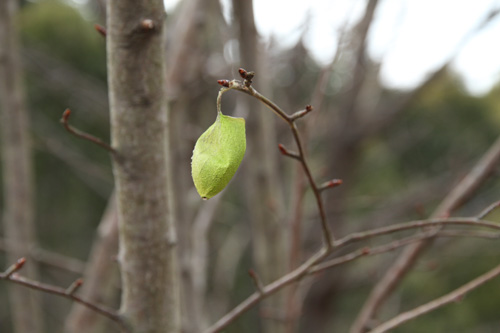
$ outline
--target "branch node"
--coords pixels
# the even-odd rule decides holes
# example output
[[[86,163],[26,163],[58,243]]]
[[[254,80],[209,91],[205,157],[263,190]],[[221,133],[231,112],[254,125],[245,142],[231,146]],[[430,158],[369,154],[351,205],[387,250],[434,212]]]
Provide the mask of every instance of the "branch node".
[[[256,272],[252,269],[251,268],[248,272],[248,273],[252,279],[259,294],[264,295],[264,286],[261,280]]]
[[[320,185],[318,189],[320,192],[325,190],[340,186],[343,182],[341,179],[333,179],[331,180],[326,182]]]
[[[80,278],[76,280],[66,289],[65,294],[70,296],[74,294],[82,285],[83,284],[83,280],[84,279]]]
[[[4,272],[3,275],[7,278],[11,277],[12,275],[13,274],[18,271],[23,267],[26,262],[26,258],[23,257],[19,259]]]
[[[301,159],[300,155],[298,153],[291,151],[290,151],[283,146],[285,145],[279,144],[278,143],[278,147],[282,155],[283,155],[296,159],[300,161]]]
[[[153,20],[149,19],[144,19],[143,21],[142,19],[140,26],[143,31],[147,31],[154,30],[155,26]]]
[[[104,37],[106,37],[107,33],[106,28],[104,26],[97,24],[95,24],[94,27],[97,32]]]

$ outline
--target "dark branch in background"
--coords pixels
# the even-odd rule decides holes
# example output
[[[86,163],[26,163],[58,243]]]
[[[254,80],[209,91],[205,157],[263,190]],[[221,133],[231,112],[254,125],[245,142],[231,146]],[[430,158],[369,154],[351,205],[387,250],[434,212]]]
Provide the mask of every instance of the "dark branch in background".
[[[323,247],[299,267],[275,281],[265,286],[256,281],[255,274],[249,273],[257,286],[257,291],[250,296],[204,332],[211,333],[219,332],[263,299],[277,292],[286,286],[301,280],[306,276],[353,261],[361,257],[382,254],[410,244],[437,237],[475,237],[489,239],[496,239],[500,238],[500,232],[478,232],[474,230],[478,227],[500,230],[500,224],[494,222],[478,220],[475,216],[468,218],[447,218],[412,221],[357,233],[351,234],[334,242],[331,248]],[[471,227],[475,229],[470,230],[437,231],[433,228],[425,232],[397,240],[371,248],[365,247],[334,259],[320,263],[327,257],[335,251],[350,244],[380,236],[411,229],[419,229],[439,225],[449,225]]]
[[[72,134],[80,138],[84,139],[93,143],[105,149],[111,153],[115,156],[117,155],[116,150],[111,147],[111,146],[100,139],[94,136],[79,130],[71,126],[68,122],[71,111],[70,109],[66,109],[63,113],[61,120],[61,122],[67,131]]]
[[[454,302],[460,302],[466,294],[500,275],[500,265],[480,276],[457,289],[443,296],[418,307],[414,309],[400,314],[370,331],[370,333],[382,333],[399,326],[404,323],[424,314],[428,313],[438,308]]]
[[[362,308],[358,316],[351,329],[351,333],[357,333],[367,331],[367,324],[376,314],[379,309],[386,299],[397,286],[414,264],[420,254],[430,243],[432,239],[427,239],[412,244],[406,248],[404,250],[375,286]],[[448,216],[457,209],[469,199],[483,183],[495,169],[500,160],[500,136],[472,169],[446,197],[432,215],[434,217],[439,217]]]
[[[28,254],[30,258],[40,263],[70,272],[78,274],[82,274],[84,270],[85,263],[75,258],[68,257],[61,254],[46,250],[38,247],[35,247],[28,250]],[[0,250],[7,252],[14,251],[18,248],[25,248],[21,246],[17,246],[14,243],[0,238]]]
[[[9,267],[2,273],[0,273],[0,280],[5,280],[33,289],[67,298],[75,302],[79,303],[104,316],[114,321],[126,332],[130,332],[122,318],[116,311],[103,305],[85,300],[74,294],[83,283],[83,279],[79,279],[74,282],[66,289],[32,280],[21,276],[17,273],[23,266],[26,262],[26,258],[20,258],[17,262]]]

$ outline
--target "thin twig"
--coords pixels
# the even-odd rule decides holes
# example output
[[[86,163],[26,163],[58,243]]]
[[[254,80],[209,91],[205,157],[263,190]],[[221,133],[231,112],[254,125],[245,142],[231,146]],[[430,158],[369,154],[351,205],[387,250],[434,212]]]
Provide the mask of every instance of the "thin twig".
[[[338,249],[349,244],[377,236],[385,235],[405,230],[446,225],[462,225],[478,227],[483,227],[500,230],[500,224],[495,222],[479,220],[474,217],[470,218],[440,218],[425,220],[419,220],[396,224],[362,232],[353,233],[339,240],[334,243],[334,248]],[[438,231],[434,229],[428,231],[436,235],[437,235]]]
[[[477,219],[483,219],[491,213],[500,206],[500,201],[498,201],[493,203],[481,212],[477,217]]]
[[[240,75],[245,78],[245,82],[241,83],[240,81],[234,80],[230,81],[226,80],[219,80],[218,83],[224,87],[220,91],[217,101],[218,111],[220,108],[221,95],[228,90],[233,89],[243,92],[259,100],[267,106],[289,125],[296,144],[298,149],[299,160],[308,179],[310,185],[315,197],[319,211],[324,240],[327,247],[331,248],[335,237],[334,236],[328,224],[323,203],[321,196],[321,192],[313,178],[308,165],[305,155],[302,140],[295,124],[295,122],[299,117],[290,116],[277,105],[254,89],[250,84],[253,77],[254,73],[240,69]],[[306,110],[310,110],[305,113],[312,111],[312,107],[307,105]],[[251,73],[251,78],[247,76]]]
[[[67,289],[43,283],[23,277],[16,273],[16,272],[20,270],[26,261],[26,258],[20,258],[16,263],[12,265],[4,272],[0,274],[0,280],[6,280],[29,288],[56,295],[73,300],[73,301],[81,304],[102,315],[107,317],[117,323],[125,332],[129,332],[129,330],[121,316],[114,310],[103,305],[99,304],[83,299],[73,293],[76,289],[79,282],[75,282],[75,287],[71,286]]]
[[[63,113],[62,117],[60,121],[68,132],[76,136],[91,142],[105,149],[114,155],[118,152],[108,144],[96,137],[92,135],[79,130],[71,126],[68,122],[71,111],[70,109],[66,109]]]
[[[374,255],[390,251],[403,246],[430,238],[438,237],[441,235],[444,237],[448,236],[452,237],[465,236],[491,238],[492,233],[487,234],[471,232],[467,235],[458,231],[447,233],[437,233],[432,229],[420,234],[415,235],[391,242],[371,249],[366,247],[346,255],[321,264],[322,260],[335,251],[351,243],[379,236],[401,231],[412,229],[416,229],[441,225],[461,225],[471,227],[483,227],[496,230],[500,230],[500,224],[494,222],[479,220],[472,218],[458,218],[418,220],[351,234],[334,242],[331,248],[324,247],[316,253],[298,268],[285,275],[279,279],[265,286],[261,286],[258,291],[251,295],[245,300],[205,331],[205,333],[213,333],[218,332],[224,328],[263,299],[267,297],[288,285],[301,280],[306,276],[319,271],[352,261],[360,257],[368,255]]]
[[[414,264],[423,250],[428,246],[431,239],[425,239],[420,242],[414,243],[405,248],[399,256],[374,287],[354,322],[350,332],[355,333],[365,332],[367,323],[373,318],[386,299],[397,286]],[[444,199],[432,214],[433,217],[439,217],[448,216],[471,197],[495,169],[500,160],[500,136],[481,158],[472,169]]]
[[[466,294],[500,275],[500,265],[495,267],[495,268],[471,281],[455,290],[441,297],[420,306],[412,310],[400,314],[388,321],[378,326],[369,332],[372,333],[382,333],[399,326],[404,323],[448,304],[460,301]]]

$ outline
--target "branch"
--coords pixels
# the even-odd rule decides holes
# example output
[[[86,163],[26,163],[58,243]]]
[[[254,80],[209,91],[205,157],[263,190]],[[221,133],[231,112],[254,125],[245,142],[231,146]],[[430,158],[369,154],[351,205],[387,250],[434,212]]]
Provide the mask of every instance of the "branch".
[[[85,300],[74,294],[75,290],[84,282],[80,279],[77,280],[66,289],[32,280],[19,275],[17,272],[22,268],[26,261],[26,258],[20,258],[16,263],[12,265],[4,272],[0,274],[0,280],[5,280],[33,289],[47,293],[57,295],[61,297],[69,299],[75,302],[79,303],[100,314],[107,317],[117,323],[125,332],[130,332],[124,321],[118,312],[103,305]]]
[[[63,113],[61,120],[60,120],[63,125],[68,132],[76,136],[94,143],[95,144],[105,149],[114,155],[118,154],[117,153],[116,150],[111,147],[111,146],[100,139],[94,136],[79,130],[69,125],[68,121],[71,113],[71,109],[66,109]]]
[[[424,233],[419,234],[391,242],[371,249],[366,247],[335,259],[320,264],[320,262],[333,252],[351,243],[379,236],[401,231],[412,229],[426,228],[441,225],[462,225],[472,227],[483,227],[496,230],[500,230],[500,224],[488,221],[479,220],[474,217],[470,218],[455,218],[420,220],[407,222],[358,233],[354,233],[347,236],[334,242],[331,248],[324,247],[316,253],[298,268],[285,275],[279,279],[265,286],[259,282],[255,282],[255,277],[251,275],[257,287],[258,291],[254,293],[206,330],[205,333],[213,333],[218,332],[224,328],[263,299],[273,294],[286,286],[299,281],[308,275],[355,260],[363,256],[381,254],[409,244],[436,237],[473,237],[490,238],[495,239],[500,237],[500,233],[471,232],[467,233],[460,230],[447,232],[438,232],[434,229],[430,229]]]
[[[218,83],[224,87],[220,91],[217,100],[217,106],[220,111],[221,97],[224,92],[233,89],[243,92],[257,99],[269,108],[288,124],[291,130],[298,149],[297,158],[286,150],[279,149],[287,155],[295,158],[299,160],[306,175],[315,197],[320,215],[321,224],[323,232],[324,241],[327,248],[331,248],[334,240],[334,236],[327,222],[326,215],[321,195],[321,191],[313,178],[306,160],[302,140],[295,124],[295,121],[304,115],[312,111],[312,106],[308,105],[304,110],[291,116],[284,112],[281,108],[254,89],[251,85],[253,78],[255,74],[240,68],[239,72],[244,81],[243,83],[239,81],[235,80],[230,81],[226,80],[219,80]]]
[[[414,243],[405,249],[374,287],[360,312],[351,329],[352,333],[364,332],[367,324],[376,314],[379,308],[385,300],[397,286],[414,264],[422,251],[426,248],[430,240],[428,239],[420,242]],[[494,171],[496,166],[500,160],[500,136],[468,174],[445,198],[432,215],[436,217],[448,216],[470,198],[489,176]]]
[[[404,323],[448,304],[462,300],[466,294],[500,275],[500,264],[488,272],[480,276],[457,289],[441,297],[420,306],[412,310],[402,313],[390,320],[380,325],[369,333],[382,333],[399,326]]]

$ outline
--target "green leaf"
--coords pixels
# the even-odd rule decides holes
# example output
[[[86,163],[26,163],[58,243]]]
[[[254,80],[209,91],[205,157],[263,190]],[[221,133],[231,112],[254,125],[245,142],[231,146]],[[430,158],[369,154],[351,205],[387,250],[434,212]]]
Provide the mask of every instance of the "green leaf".
[[[244,156],[246,148],[245,121],[243,118],[236,118],[224,115],[219,112],[216,120],[200,137],[197,141],[193,152],[192,161],[192,177],[196,188],[200,196],[204,199],[208,199],[214,196],[224,189],[230,181],[236,172]]]

